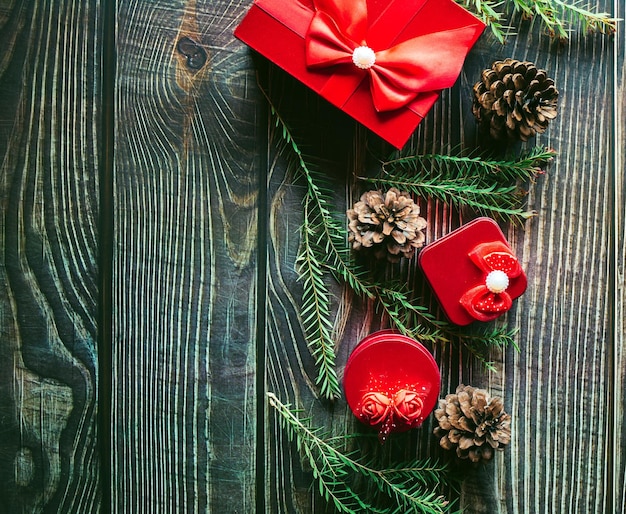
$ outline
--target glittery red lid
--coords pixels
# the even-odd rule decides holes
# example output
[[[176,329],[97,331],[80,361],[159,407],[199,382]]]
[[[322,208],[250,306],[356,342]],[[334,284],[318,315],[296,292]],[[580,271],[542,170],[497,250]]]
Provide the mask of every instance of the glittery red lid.
[[[511,307],[513,300],[523,294],[527,285],[526,277],[497,223],[490,218],[482,217],[470,222],[422,249],[419,256],[419,264],[442,308],[449,320],[458,325],[466,325],[476,320],[489,321],[501,315]],[[495,282],[497,288],[492,287]]]
[[[432,412],[438,400],[440,387],[440,374],[437,364],[428,350],[418,341],[391,330],[385,330],[374,333],[362,340],[349,357],[344,374],[344,389],[347,401],[352,411],[361,421],[377,428],[381,442],[385,441],[390,432],[406,430],[420,426],[425,418]]]

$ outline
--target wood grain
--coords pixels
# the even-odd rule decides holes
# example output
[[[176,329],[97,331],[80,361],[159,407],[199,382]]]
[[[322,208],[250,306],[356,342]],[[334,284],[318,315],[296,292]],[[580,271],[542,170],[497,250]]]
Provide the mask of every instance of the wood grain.
[[[96,512],[100,504],[96,411],[98,392],[96,336],[97,332],[98,168],[101,151],[99,99],[101,42],[101,22],[97,1],[24,2],[14,1],[0,5],[0,196],[1,202],[0,321],[0,512]]]
[[[265,390],[305,410],[316,425],[338,435],[363,430],[341,399],[333,404],[320,400],[315,383],[316,370],[300,326],[301,287],[295,272],[304,189],[277,150],[265,100],[256,86],[256,75],[289,121],[307,155],[316,155],[334,188],[338,212],[351,205],[363,190],[355,176],[376,166],[376,159],[390,148],[234,39],[233,32],[251,0],[118,0],[114,8],[116,38],[111,49],[102,47],[104,2],[61,0],[42,2],[10,0],[0,4],[0,512],[232,512],[305,513],[334,512],[317,494],[312,476],[264,400]],[[518,350],[492,353],[498,372],[487,373],[462,349],[453,346],[432,348],[442,370],[442,395],[467,382],[503,396],[514,421],[511,447],[483,467],[455,466],[465,476],[458,500],[467,513],[626,512],[626,352],[624,344],[624,268],[626,220],[624,36],[574,35],[568,45],[553,45],[538,26],[514,19],[518,31],[503,48],[485,34],[470,55],[457,86],[445,92],[411,139],[409,150],[424,153],[474,149],[478,146],[469,94],[482,69],[501,57],[528,59],[547,69],[561,91],[560,116],[536,142],[554,147],[560,154],[547,173],[529,186],[528,204],[539,213],[522,227],[503,226],[528,275],[529,289],[502,322],[518,330]],[[104,153],[102,83],[115,80],[113,218],[112,341],[113,375],[111,436],[111,496],[102,488],[97,421],[101,379],[98,375],[98,260],[102,242],[98,227],[100,183]],[[371,303],[357,299],[342,285],[332,282],[338,374],[361,337],[387,324]],[[432,419],[420,430],[392,439],[388,456],[445,456],[431,435]],[[437,202],[422,200],[430,242],[470,219],[473,213],[458,213]],[[417,295],[436,309],[414,263],[393,270],[407,275]],[[602,0],[598,7],[626,19],[623,2]],[[116,53],[115,77],[101,68],[104,50]]]
[[[236,50],[232,32],[244,10],[241,2],[168,1],[119,1],[117,15],[117,82],[114,179],[115,223],[113,342],[114,383],[113,406],[112,504],[114,512],[252,512],[255,504],[256,270],[257,265],[256,238],[259,157],[256,90],[250,58]]]
[[[444,93],[408,145],[414,152],[448,152],[460,145],[469,150],[477,147],[470,97],[472,85],[493,61],[508,57],[531,60],[554,76],[561,93],[560,116],[545,135],[538,136],[536,143],[554,147],[560,154],[545,176],[529,186],[528,205],[539,213],[522,227],[504,227],[530,279],[529,289],[503,322],[518,330],[518,348],[492,354],[498,372],[487,373],[460,349],[437,348],[433,351],[442,368],[442,394],[453,391],[458,383],[471,383],[503,397],[514,421],[511,447],[484,467],[460,466],[465,476],[459,499],[466,512],[611,512],[611,466],[613,443],[610,433],[613,393],[613,350],[623,338],[621,325],[614,326],[618,282],[613,282],[612,242],[617,236],[623,245],[623,224],[613,224],[623,206],[608,200],[622,195],[623,179],[615,181],[613,173],[616,148],[614,110],[616,99],[611,85],[615,53],[612,37],[573,34],[569,45],[554,45],[539,27],[516,19],[513,23],[521,29],[502,47],[485,34],[469,57],[459,82],[452,90]],[[284,401],[299,404],[320,425],[334,433],[358,430],[343,400],[332,406],[319,401],[314,384],[315,371],[299,325],[298,308],[302,301],[294,270],[302,191],[277,160],[270,159],[270,218],[267,385]],[[275,97],[282,100],[285,110],[300,110],[309,130],[303,136],[310,154],[328,156],[327,173],[337,190],[346,192],[337,198],[337,211],[349,206],[360,193],[349,177],[360,172],[378,141],[346,124],[343,115],[310,98],[296,83],[284,85],[281,72],[273,69]],[[269,471],[268,512],[326,512],[297,453],[277,426],[270,423],[266,440]],[[384,323],[368,304],[363,305],[336,286],[338,371],[360,338]],[[428,236],[431,241],[469,219],[469,212],[462,217],[439,204],[430,201],[425,209],[431,222]],[[416,455],[438,454],[436,443],[428,434],[432,426],[427,423],[410,444]],[[416,291],[422,291],[417,269],[412,274]],[[623,411],[618,407],[618,430],[623,430]],[[296,91],[292,105],[285,90]],[[599,9],[612,11],[607,1]],[[623,477],[623,462],[618,472]]]

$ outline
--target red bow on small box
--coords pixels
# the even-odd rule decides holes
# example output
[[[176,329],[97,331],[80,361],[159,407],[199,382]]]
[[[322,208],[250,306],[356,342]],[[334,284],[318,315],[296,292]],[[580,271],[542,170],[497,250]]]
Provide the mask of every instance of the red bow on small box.
[[[358,85],[365,77],[369,76],[372,99],[376,110],[380,112],[397,109],[410,103],[421,92],[436,91],[451,87],[455,82],[461,70],[467,50],[476,38],[477,30],[483,30],[478,24],[418,36],[397,43],[393,41],[407,22],[406,18],[395,20],[396,30],[388,26],[377,27],[380,23],[368,26],[367,0],[314,0],[315,13],[305,37],[307,66],[314,69],[348,64],[354,79],[346,82],[345,75],[339,80],[333,82],[334,91],[326,87],[327,94],[334,103],[341,105],[350,97]]]
[[[407,429],[419,427],[423,420],[422,414],[423,400],[416,392],[402,389],[392,396],[378,392],[369,392],[364,394],[357,409],[358,415],[372,426],[379,426],[379,439],[381,443],[385,442],[390,432],[395,429]]]
[[[510,309],[512,305],[512,298],[506,291],[511,281],[522,274],[522,269],[516,258],[510,251],[507,245],[499,241],[478,244],[468,255],[472,262],[485,273],[484,283],[469,290],[458,300],[473,318],[482,321],[491,321]]]

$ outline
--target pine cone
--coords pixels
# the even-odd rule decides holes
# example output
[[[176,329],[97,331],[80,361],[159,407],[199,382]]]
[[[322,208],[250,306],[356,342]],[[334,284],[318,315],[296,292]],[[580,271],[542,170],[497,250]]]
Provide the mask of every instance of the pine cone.
[[[557,103],[559,94],[552,79],[547,77],[547,72],[537,68],[532,62],[522,62],[511,58],[493,63],[492,68],[482,71],[482,80],[476,83],[473,88],[474,95],[473,112],[483,130],[488,132],[496,140],[513,140],[517,138],[525,141],[539,133],[544,133],[550,120],[557,116]]]
[[[456,448],[457,455],[464,460],[468,458],[473,462],[492,459],[495,450],[501,450],[510,442],[511,434],[510,426],[511,416],[503,411],[503,402],[501,398],[491,398],[486,390],[460,385],[457,389],[455,394],[448,394],[445,399],[439,399],[439,407],[434,413],[439,425],[434,430],[435,435],[440,438],[440,445],[445,449],[450,450]]]
[[[419,216],[420,211],[419,207],[406,192],[400,192],[397,188],[392,188],[384,194],[379,191],[370,191],[363,194],[358,202],[354,204],[353,208],[347,211],[350,232],[349,239],[355,250],[366,249],[373,249],[377,258],[385,258],[392,262],[397,262],[402,257],[410,258],[414,255],[415,249],[423,246],[426,237],[422,231],[427,225],[426,220]]]

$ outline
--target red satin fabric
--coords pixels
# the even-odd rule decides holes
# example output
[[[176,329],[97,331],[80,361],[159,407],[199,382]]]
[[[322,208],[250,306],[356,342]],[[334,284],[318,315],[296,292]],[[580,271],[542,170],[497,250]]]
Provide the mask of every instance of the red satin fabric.
[[[316,11],[305,37],[307,66],[315,70],[335,66],[345,66],[352,73],[363,78],[369,74],[373,104],[378,112],[394,110],[407,105],[420,93],[450,88],[455,82],[461,70],[467,50],[474,40],[477,28],[470,26],[428,34],[409,39],[387,48],[372,48],[376,56],[376,63],[368,70],[361,70],[352,63],[353,50],[360,46],[368,46],[367,0],[315,0]]]
[[[498,293],[491,292],[485,283],[469,290],[460,298],[460,302],[467,310],[471,316],[480,321],[491,321],[510,309],[512,305],[512,300],[509,294],[505,291]],[[503,271],[509,279],[514,279],[522,273],[522,269],[515,256],[511,254],[509,248],[501,242],[491,242],[478,245],[468,254],[471,260],[486,274],[492,271]]]

